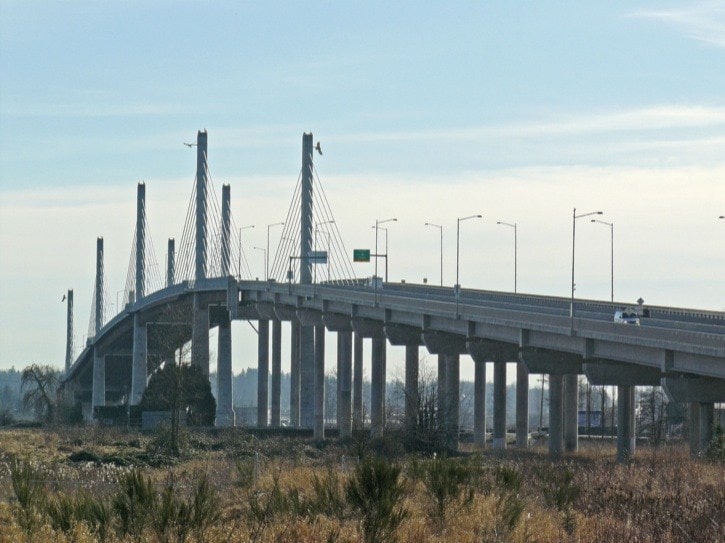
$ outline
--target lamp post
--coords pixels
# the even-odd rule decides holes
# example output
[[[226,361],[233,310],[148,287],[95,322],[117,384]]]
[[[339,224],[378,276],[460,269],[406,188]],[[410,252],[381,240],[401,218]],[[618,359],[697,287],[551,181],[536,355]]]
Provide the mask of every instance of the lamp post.
[[[263,251],[264,255],[264,262],[265,268],[264,271],[266,276],[267,274],[267,250],[264,248],[255,246],[254,249],[257,250]]]
[[[268,273],[269,263],[268,261],[269,257],[270,232],[271,227],[277,226],[284,225],[284,221],[271,224],[267,225],[267,248],[265,252],[265,280],[269,279]]]
[[[502,221],[497,221],[497,224],[506,226],[514,228],[514,293],[517,293],[517,223],[510,223]]]
[[[387,242],[388,238],[387,233],[387,228],[380,228],[379,225],[390,222],[397,222],[397,218],[391,218],[383,220],[376,220],[376,223],[374,227],[376,235],[375,240],[375,251],[376,255],[375,264],[375,275],[377,279],[378,268],[377,270],[378,256],[378,230],[382,229],[386,231],[386,251],[385,255],[386,261],[386,282],[388,278],[387,275]]]
[[[330,278],[330,234],[328,231],[324,231],[327,237],[327,263],[326,261],[328,283]],[[324,225],[336,223],[334,219],[314,224],[315,226],[315,251],[317,248],[317,232],[320,231],[319,227]]]
[[[242,260],[242,230],[253,228],[256,226],[254,225],[248,225],[239,228],[239,243],[238,266],[238,270],[239,278],[241,281],[242,268],[241,264]]]
[[[596,215],[602,215],[603,211],[598,211],[577,215],[576,212],[576,208],[573,208],[572,221],[572,256],[571,279],[571,297],[570,308],[571,330],[571,335],[574,335],[574,316],[575,312],[574,305],[575,277],[575,238],[576,220],[587,216]]]
[[[591,223],[599,223],[610,227],[610,250],[611,256],[610,261],[611,265],[610,282],[611,302],[615,301],[614,300],[613,292],[614,282],[614,251],[613,228],[613,223],[608,222],[595,219],[591,219]]]
[[[440,285],[443,286],[443,280],[442,276],[443,270],[443,229],[442,225],[426,222],[425,225],[440,229],[439,230],[440,232]]]
[[[454,287],[454,291],[456,299],[456,317],[458,317],[459,313],[460,285],[459,279],[460,259],[460,223],[467,220],[477,218],[482,218],[482,215],[479,214],[458,218],[457,219],[456,252],[456,283]]]

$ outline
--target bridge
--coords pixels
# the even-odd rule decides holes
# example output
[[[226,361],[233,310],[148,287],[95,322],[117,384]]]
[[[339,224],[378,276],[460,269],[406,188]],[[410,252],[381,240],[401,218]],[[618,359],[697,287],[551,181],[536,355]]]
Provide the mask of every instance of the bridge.
[[[218,327],[217,398],[216,426],[234,426],[231,321],[257,321],[258,355],[257,426],[280,426],[281,348],[283,325],[289,326],[291,382],[290,410],[292,426],[311,429],[316,439],[324,439],[325,340],[328,333],[337,334],[337,422],[341,436],[350,436],[354,423],[363,423],[362,393],[364,341],[369,339],[371,363],[370,432],[381,437],[385,426],[386,345],[405,346],[406,424],[412,424],[418,410],[418,356],[421,345],[438,358],[438,410],[450,447],[456,447],[459,433],[458,407],[461,355],[470,355],[475,365],[474,440],[484,446],[486,434],[485,364],[494,364],[493,448],[506,448],[506,365],[516,363],[516,445],[527,447],[529,374],[549,375],[549,450],[553,456],[578,449],[578,375],[584,374],[592,385],[618,386],[617,459],[626,463],[635,452],[634,397],[635,386],[662,386],[671,400],[690,403],[691,451],[697,455],[711,440],[715,403],[725,401],[725,313],[668,307],[640,306],[641,326],[613,323],[614,312],[621,304],[589,300],[388,282],[378,278],[356,279],[313,163],[313,134],[303,134],[302,166],[279,246],[263,281],[251,279],[240,239],[235,240],[228,184],[223,187],[220,209],[208,196],[213,192],[207,162],[207,133],[201,130],[197,137],[197,172],[178,257],[174,240],[169,240],[165,287],[156,273],[156,290],[148,288],[153,282],[145,210],[145,184],[138,185],[136,230],[122,310],[106,320],[103,269],[103,239],[98,237],[95,288],[88,338],[79,356],[73,360],[72,331],[72,290],[68,294],[68,340],[63,386],[91,419],[97,406],[139,403],[149,378],[161,365],[176,362],[190,343],[191,363],[209,374],[209,329]],[[317,251],[321,224],[326,226],[327,251]],[[329,277],[317,282],[316,265],[325,261]],[[271,323],[271,399],[269,392]]]

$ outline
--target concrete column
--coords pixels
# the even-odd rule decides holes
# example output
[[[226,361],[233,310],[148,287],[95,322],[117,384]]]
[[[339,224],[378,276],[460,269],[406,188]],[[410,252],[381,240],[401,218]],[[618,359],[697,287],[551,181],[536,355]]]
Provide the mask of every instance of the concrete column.
[[[278,319],[272,319],[272,372],[271,395],[271,427],[281,427],[281,337],[282,333],[281,326],[281,321]]]
[[[325,401],[325,325],[318,325],[314,327],[315,335],[315,344],[314,400],[314,420],[313,437],[317,440],[324,440]]]
[[[135,286],[136,300],[139,301],[143,299],[145,295],[145,201],[145,183],[138,183],[137,190],[137,206],[136,229],[136,249],[135,262],[136,266],[135,273]]]
[[[617,388],[618,392],[617,415],[617,462],[625,464],[630,462],[634,455],[635,447],[635,431],[633,423],[634,401],[634,397],[635,387],[630,385],[619,385]]]
[[[384,337],[374,337],[372,340],[372,361],[371,384],[371,437],[382,437],[385,422],[384,418],[385,410],[385,387],[386,365],[386,341]]]
[[[354,333],[353,337],[353,426],[362,429],[364,423],[363,418],[363,338],[359,333]]]
[[[524,362],[520,361],[516,363],[517,369],[516,396],[516,446],[520,448],[528,448],[529,426],[529,372]]]
[[[209,311],[207,306],[202,303],[200,293],[195,292],[193,296],[192,347],[192,364],[199,367],[204,375],[209,376]]]
[[[231,231],[230,187],[227,183],[222,186],[221,235],[221,256],[220,268],[221,276],[225,277],[230,275],[231,239]]]
[[[700,456],[701,452],[700,447],[700,404],[697,402],[688,402],[688,409],[689,414],[688,425],[688,440],[690,451],[691,458],[696,458]]]
[[[300,426],[300,373],[299,369],[300,333],[300,323],[293,321],[291,323],[291,344],[290,377],[291,381],[290,388],[290,425],[296,428]]]
[[[147,384],[147,331],[146,324],[142,322],[139,313],[135,312],[133,319],[132,375],[130,405],[138,405],[141,401],[142,396]]]
[[[549,374],[549,437],[548,442],[550,455],[554,458],[560,457],[564,449],[563,430],[563,376],[558,374]]]
[[[446,356],[443,354],[437,354],[437,393],[438,415],[438,424],[440,429],[443,430],[446,426],[446,422],[448,419],[447,411],[448,407],[446,394],[447,388],[447,371]]]
[[[456,354],[446,354],[447,368],[446,372],[447,406],[447,410],[448,414],[446,427],[447,441],[447,448],[454,451],[458,449],[458,445],[460,429],[460,355]]]
[[[708,403],[701,402],[699,405],[699,446],[700,454],[704,454],[707,450],[713,438],[714,416],[714,403],[706,402]]]
[[[92,407],[105,406],[106,398],[105,369],[105,356],[100,351],[99,347],[94,347],[93,352],[93,366]]]
[[[340,438],[346,438],[351,436],[352,424],[352,407],[351,403],[352,397],[352,331],[342,331],[337,333],[338,345],[338,383],[339,395],[337,399],[337,419]]]
[[[269,374],[269,320],[265,319],[258,320],[258,374],[257,397],[257,428],[266,428],[268,424],[268,407],[269,403],[268,398]]]
[[[506,449],[506,362],[494,361],[494,403],[493,407],[494,413],[493,444],[494,449]]]
[[[416,431],[418,421],[419,401],[419,344],[405,345],[405,419],[406,429],[409,436],[413,436]]]
[[[480,447],[485,447],[486,433],[486,363],[479,360],[474,361],[475,366],[474,383],[474,444]]]
[[[197,138],[197,163],[195,191],[196,198],[195,235],[195,279],[200,280],[205,279],[207,275],[207,174],[207,131],[198,131]]]
[[[73,343],[73,289],[69,289],[67,293],[67,324],[66,345],[65,368],[65,372],[68,372],[73,362],[73,352],[74,348]]]
[[[563,376],[564,396],[564,446],[566,452],[576,452],[578,449],[578,374],[566,374]]]
[[[166,287],[169,287],[175,284],[175,241],[173,238],[169,238],[167,246],[167,264],[166,283]]]
[[[218,427],[231,427],[235,426],[235,414],[233,408],[232,343],[231,328],[231,322],[226,311],[219,322],[218,331],[217,383],[217,400],[216,421],[215,425]]]
[[[314,326],[310,326],[300,325],[300,363],[299,367],[300,375],[300,427],[310,429],[314,428],[314,397],[315,383],[314,379],[315,371],[315,335]]]

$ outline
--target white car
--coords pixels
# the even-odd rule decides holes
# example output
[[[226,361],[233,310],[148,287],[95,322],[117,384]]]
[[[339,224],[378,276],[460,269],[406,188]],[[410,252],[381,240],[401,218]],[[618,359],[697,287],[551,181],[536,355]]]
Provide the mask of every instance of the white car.
[[[620,309],[615,312],[613,320],[616,323],[636,325],[640,325],[640,321],[639,316],[636,309],[632,308],[626,308],[624,309]]]

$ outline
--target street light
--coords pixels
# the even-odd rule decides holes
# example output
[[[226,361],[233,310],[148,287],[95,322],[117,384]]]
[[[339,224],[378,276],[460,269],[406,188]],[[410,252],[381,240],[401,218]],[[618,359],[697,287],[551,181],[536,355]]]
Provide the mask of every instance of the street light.
[[[267,267],[266,269],[267,263],[267,250],[264,248],[255,246],[254,249],[257,250],[263,251],[264,255],[265,270],[265,275],[267,275]]]
[[[610,257],[611,265],[611,302],[615,301],[613,295],[614,277],[614,252],[613,229],[613,223],[608,222],[595,219],[591,219],[591,223],[597,223],[609,226],[611,235],[610,239],[611,259]]]
[[[571,298],[570,307],[571,329],[571,335],[574,335],[574,315],[575,311],[574,306],[575,276],[575,235],[576,219],[582,218],[587,216],[596,215],[603,215],[602,211],[589,212],[584,214],[576,215],[576,208],[573,208],[572,221],[572,256],[571,279]]]
[[[268,258],[269,260],[270,231],[271,227],[282,225],[284,225],[284,221],[271,224],[267,225],[267,248],[265,252],[265,280],[269,279],[268,271],[269,265]]]
[[[238,264],[238,268],[239,278],[241,281],[241,272],[242,268],[241,264],[242,258],[242,230],[253,228],[256,226],[254,225],[248,225],[239,228],[239,245]]]
[[[331,235],[327,230],[324,232],[327,237],[327,260],[326,258],[327,275],[328,283],[330,280],[330,245]],[[334,219],[330,220],[324,221],[315,224],[315,251],[317,248],[317,232],[320,231],[319,227],[324,225],[336,223]]]
[[[457,231],[456,254],[456,288],[458,292],[460,289],[459,277],[459,273],[460,247],[460,223],[467,220],[477,218],[482,218],[482,215],[478,214],[460,218],[457,218]]]
[[[376,223],[374,227],[376,236],[375,239],[375,275],[377,279],[378,269],[377,271],[378,257],[378,230],[382,228],[378,225],[390,222],[397,222],[397,218],[390,218],[383,220],[376,220]],[[387,261],[388,257],[387,252],[387,242],[388,238],[387,233],[387,229],[383,227],[383,230],[386,230],[386,251],[385,255],[386,261],[386,276],[385,280],[388,281],[387,272]]]
[[[440,229],[440,285],[443,286],[443,280],[442,276],[443,270],[443,229],[442,225],[426,222],[425,225]]]
[[[506,226],[514,228],[514,293],[517,293],[517,223],[510,223],[501,221],[497,221],[497,224]]]

